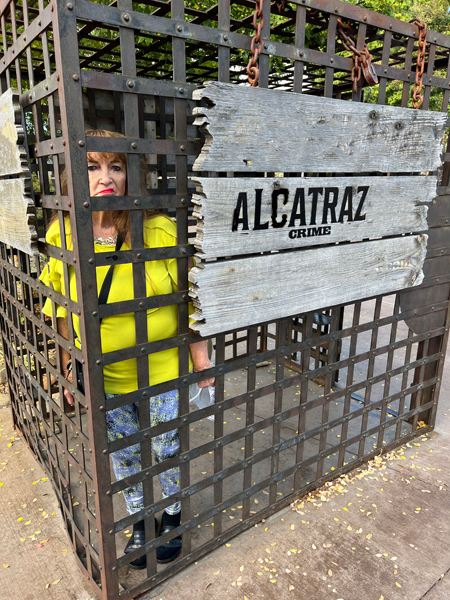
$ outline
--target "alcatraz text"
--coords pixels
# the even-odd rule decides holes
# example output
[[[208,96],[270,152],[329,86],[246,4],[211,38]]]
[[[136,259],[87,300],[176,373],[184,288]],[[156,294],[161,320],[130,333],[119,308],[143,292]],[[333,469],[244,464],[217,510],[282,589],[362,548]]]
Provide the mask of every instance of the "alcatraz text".
[[[327,224],[361,221],[365,221],[364,205],[370,186],[347,187],[340,193],[339,187],[322,187],[296,188],[293,200],[289,195],[289,189],[273,189],[271,196],[271,215],[270,219],[262,221],[263,189],[255,189],[255,197],[249,199],[247,192],[239,192],[233,215],[231,231],[239,231],[260,230],[285,228],[290,229],[288,236],[293,239],[331,234],[331,227]],[[249,224],[249,212],[254,214],[253,223]]]

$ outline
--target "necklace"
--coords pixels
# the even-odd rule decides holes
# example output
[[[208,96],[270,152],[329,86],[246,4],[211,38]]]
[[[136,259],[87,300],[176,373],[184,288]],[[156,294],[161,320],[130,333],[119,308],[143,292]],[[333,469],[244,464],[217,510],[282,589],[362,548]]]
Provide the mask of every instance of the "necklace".
[[[94,243],[98,245],[105,246],[115,246],[115,245],[117,241],[117,235],[113,235],[105,238],[101,237],[95,237],[94,235]]]

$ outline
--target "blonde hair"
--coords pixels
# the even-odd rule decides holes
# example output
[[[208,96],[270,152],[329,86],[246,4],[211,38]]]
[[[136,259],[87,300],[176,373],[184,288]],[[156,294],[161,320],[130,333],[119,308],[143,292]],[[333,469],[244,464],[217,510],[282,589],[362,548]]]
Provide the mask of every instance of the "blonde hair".
[[[125,243],[130,243],[130,220],[129,211],[123,210],[117,211],[112,211],[112,216],[117,233]],[[85,131],[85,136],[100,137],[125,138],[125,136],[117,132],[101,129],[89,129]],[[103,158],[107,160],[113,159],[122,163],[126,173],[127,167],[127,155],[124,153],[119,153],[100,152],[94,154],[98,154]],[[141,155],[141,193],[146,195],[146,163]],[[61,191],[62,195],[67,195],[68,191],[66,171],[63,171],[61,175]],[[69,214],[65,212],[65,219],[66,235],[71,235],[70,228]],[[144,220],[147,220],[155,216],[155,212],[151,210],[144,210]],[[50,220],[49,227],[58,217],[58,211],[55,211]],[[125,193],[129,192],[127,186]],[[90,154],[93,153],[88,153],[88,161]]]

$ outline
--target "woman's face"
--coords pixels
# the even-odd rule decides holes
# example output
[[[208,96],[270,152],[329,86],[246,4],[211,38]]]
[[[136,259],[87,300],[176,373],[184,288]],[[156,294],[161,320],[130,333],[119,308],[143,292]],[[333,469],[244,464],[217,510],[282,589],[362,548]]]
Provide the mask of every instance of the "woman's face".
[[[125,165],[112,154],[108,156],[100,153],[89,153],[88,158],[89,188],[90,187],[90,196],[115,195],[120,196],[125,195],[127,182]]]

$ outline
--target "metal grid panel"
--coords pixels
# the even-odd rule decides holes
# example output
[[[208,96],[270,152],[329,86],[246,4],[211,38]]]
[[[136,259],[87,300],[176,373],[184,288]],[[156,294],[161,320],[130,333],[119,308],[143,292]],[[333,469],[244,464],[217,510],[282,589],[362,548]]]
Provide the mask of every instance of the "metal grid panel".
[[[14,84],[19,88],[26,117],[31,168],[34,174],[37,214],[42,238],[52,211],[56,211],[61,231],[71,226],[73,248],[40,244],[41,253],[61,260],[66,290],[73,270],[77,283],[77,302],[38,282],[44,257],[31,258],[0,243],[1,325],[15,424],[52,479],[79,562],[102,598],[130,598],[153,586],[233,536],[290,503],[295,498],[384,451],[415,437],[419,421],[433,428],[448,333],[450,278],[448,271],[449,167],[446,161],[438,198],[429,213],[430,235],[424,281],[420,289],[360,301],[270,323],[261,324],[214,337],[216,366],[206,374],[189,374],[189,343],[199,340],[188,326],[188,260],[195,252],[187,241],[192,237],[190,169],[201,148],[201,136],[192,123],[192,89],[204,80],[242,82],[249,54],[253,3],[222,0],[207,10],[187,8],[181,0],[138,2],[119,0],[108,7],[81,0],[65,3],[19,0],[0,4],[3,48],[0,72],[2,91]],[[407,107],[415,74],[417,27],[340,2],[305,0],[289,3],[282,16],[266,1],[260,86],[359,101],[366,95],[384,105],[388,83],[395,80],[403,87],[402,105]],[[105,199],[90,198],[86,174],[86,151],[126,152],[129,181],[128,196],[108,198],[108,208],[130,211],[132,249],[120,252],[116,264],[132,263],[135,299],[99,307],[96,292],[96,267],[107,265],[115,253],[94,254],[91,212],[106,209]],[[428,31],[424,109],[447,110],[450,39]],[[353,94],[350,75],[352,60],[335,36],[337,16],[350,20],[360,46],[368,42],[380,81],[378,87]],[[182,524],[167,537],[183,536],[183,555],[169,566],[156,565],[155,548],[166,539],[153,537],[153,515],[181,499]],[[101,353],[99,318],[135,312],[137,345],[106,354]],[[163,210],[177,220],[177,247],[145,249],[142,234],[145,209]],[[136,357],[139,390],[105,401],[102,366]],[[177,259],[178,291],[170,295],[145,297],[145,261]],[[108,443],[105,411],[139,401],[140,433]],[[126,566],[136,555],[123,555],[126,529],[144,517],[146,521],[147,571],[130,575]],[[147,355],[169,348],[179,348],[179,378],[149,387]],[[148,342],[146,310],[178,304],[178,336]],[[140,443],[143,471],[125,480],[114,482],[109,457],[114,451]],[[149,397],[173,389],[180,389],[178,417],[151,428]],[[174,428],[180,432],[180,454],[161,464],[151,463],[151,439]],[[216,376],[216,405],[193,411],[189,404],[189,384],[211,374]],[[82,393],[64,378],[60,347],[85,366],[86,392]],[[155,478],[171,466],[181,469],[181,492],[163,500]],[[120,492],[139,481],[143,482],[145,510],[127,517]],[[46,298],[67,310],[69,326],[66,338],[41,310]],[[85,125],[123,132],[124,140],[85,137]],[[146,194],[140,186],[140,159],[144,154],[148,169]],[[72,319],[80,317],[82,350],[75,344]],[[64,402],[64,388],[75,394],[74,408]],[[64,166],[69,192],[62,192],[61,173]]]

